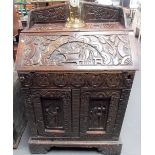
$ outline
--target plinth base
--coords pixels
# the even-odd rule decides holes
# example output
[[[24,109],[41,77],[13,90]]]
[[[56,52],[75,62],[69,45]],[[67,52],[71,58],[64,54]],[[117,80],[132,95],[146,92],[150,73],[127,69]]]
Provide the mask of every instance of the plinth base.
[[[121,153],[122,144],[120,142],[116,141],[63,141],[53,140],[55,141],[49,140],[33,140],[31,137],[29,140],[29,144],[30,150],[32,154],[44,154],[48,152],[48,151],[52,149],[52,147],[61,147],[83,148],[97,148],[98,150],[99,151],[103,153],[103,155],[120,155]]]

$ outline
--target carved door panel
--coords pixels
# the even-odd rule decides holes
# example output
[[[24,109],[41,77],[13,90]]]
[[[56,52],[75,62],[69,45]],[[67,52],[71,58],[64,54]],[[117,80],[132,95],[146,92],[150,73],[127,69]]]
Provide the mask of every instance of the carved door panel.
[[[71,90],[69,89],[62,90],[54,89],[44,89],[38,90],[40,89],[36,90],[32,90],[32,100],[34,108],[36,119],[36,123],[39,136],[40,135],[46,135],[52,137],[66,137],[70,136],[71,132]]]
[[[109,139],[112,137],[115,123],[118,106],[120,98],[121,92],[120,90],[93,90],[95,89],[90,90],[86,89],[82,89],[81,92],[81,97],[80,116],[80,136],[82,137],[91,138],[91,137],[99,139],[105,138],[103,139]]]

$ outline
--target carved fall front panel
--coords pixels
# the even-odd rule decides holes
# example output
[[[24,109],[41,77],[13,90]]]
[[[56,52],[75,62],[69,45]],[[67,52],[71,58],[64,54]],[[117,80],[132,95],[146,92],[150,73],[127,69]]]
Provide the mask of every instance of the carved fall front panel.
[[[76,33],[71,35],[65,35],[37,36],[23,35],[20,40],[24,46],[23,50],[22,62],[21,66],[43,66],[60,65],[58,66],[65,65],[91,66],[97,65],[104,66],[116,66],[120,65],[121,66],[132,65],[132,59],[129,40],[127,34],[122,34],[106,35],[102,34],[88,35],[81,35]]]

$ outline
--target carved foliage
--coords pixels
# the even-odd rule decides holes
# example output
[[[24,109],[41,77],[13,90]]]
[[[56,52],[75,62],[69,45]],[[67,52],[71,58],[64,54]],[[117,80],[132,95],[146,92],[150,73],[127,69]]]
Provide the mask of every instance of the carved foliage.
[[[109,22],[109,20],[118,21],[120,16],[120,9],[118,8],[107,7],[100,5],[89,4],[85,4],[84,6],[85,14],[85,21],[91,22],[94,21],[104,21],[108,20]]]
[[[42,23],[49,23],[64,22],[66,21],[66,7],[65,5],[61,5],[56,7],[52,7],[41,9],[33,10],[30,15],[30,26],[29,24],[30,28],[33,24]]]
[[[20,39],[24,44],[22,61],[22,65],[25,66],[33,66],[31,65],[38,66],[49,66],[60,65],[93,66],[99,65],[102,66],[125,66],[132,65],[132,59],[129,42],[128,35],[124,34],[114,35],[107,35],[99,34],[97,35],[67,35],[61,36],[58,35],[54,36],[24,36]]]
[[[115,21],[119,21],[123,20],[123,13],[122,8],[118,8],[113,6],[108,6],[96,4],[95,3],[93,4],[84,3],[83,6],[82,11],[82,15],[85,21],[88,22],[96,22]],[[32,10],[30,16],[29,27],[31,27],[35,24],[40,23],[38,24],[51,23],[65,22],[67,18],[67,16],[69,9],[68,5],[62,4],[63,5],[59,5],[50,7],[48,7]]]

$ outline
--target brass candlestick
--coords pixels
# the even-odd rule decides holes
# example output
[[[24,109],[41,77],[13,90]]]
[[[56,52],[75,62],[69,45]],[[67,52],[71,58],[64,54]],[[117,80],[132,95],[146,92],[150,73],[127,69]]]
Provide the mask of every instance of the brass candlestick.
[[[84,27],[85,25],[85,24],[81,17],[82,15],[81,11],[81,7],[82,3],[80,3],[80,0],[70,0],[69,3],[69,16],[67,20],[66,27],[69,28],[77,28]]]

